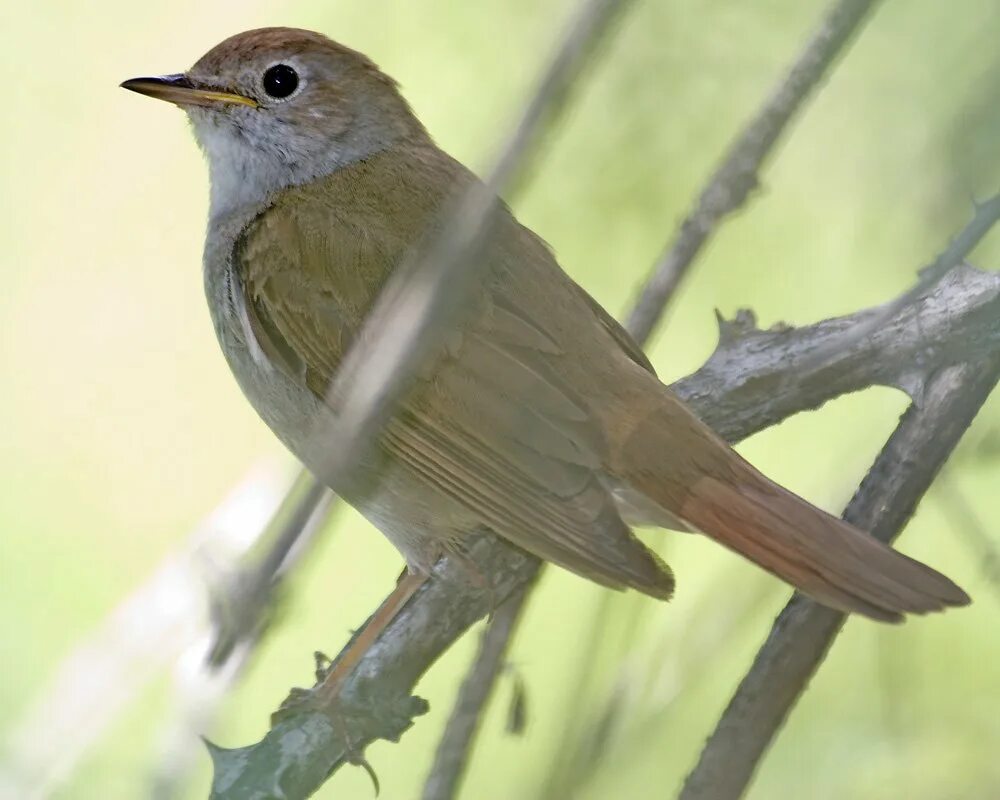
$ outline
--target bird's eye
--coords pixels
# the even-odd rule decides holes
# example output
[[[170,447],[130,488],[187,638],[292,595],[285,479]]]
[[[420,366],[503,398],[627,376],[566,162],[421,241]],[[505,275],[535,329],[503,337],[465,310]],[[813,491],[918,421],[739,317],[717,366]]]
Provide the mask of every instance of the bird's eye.
[[[299,83],[299,77],[295,69],[285,64],[278,64],[266,69],[262,81],[265,92],[271,97],[279,99],[289,97],[296,89]]]

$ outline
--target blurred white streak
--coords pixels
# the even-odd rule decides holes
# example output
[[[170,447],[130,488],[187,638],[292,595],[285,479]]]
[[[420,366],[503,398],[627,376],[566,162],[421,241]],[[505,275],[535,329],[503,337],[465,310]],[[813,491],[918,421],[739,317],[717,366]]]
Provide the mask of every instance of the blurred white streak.
[[[179,671],[195,672],[190,664],[203,665],[212,637],[208,593],[226,567],[237,562],[268,528],[268,523],[292,483],[292,475],[273,465],[256,465],[200,525],[181,549],[166,558],[154,574],[107,617],[103,624],[72,651],[57,668],[54,675],[8,736],[0,763],[0,799],[32,800],[49,796],[136,696],[168,665],[177,662]],[[180,706],[187,708],[199,702],[194,695],[204,696],[228,684],[228,674],[239,667],[228,664],[214,676],[175,682],[175,690],[186,697]],[[241,663],[237,655],[246,648],[239,647],[230,663]]]
[[[204,758],[205,746],[201,738],[214,724],[220,706],[231,686],[236,683],[254,650],[257,639],[246,640],[236,645],[221,665],[214,667],[208,665],[208,658],[212,648],[212,634],[207,634],[194,643],[178,658],[173,673],[173,696],[170,704],[171,716],[162,726],[163,730],[152,762],[151,789],[149,795],[152,800],[165,800],[178,796],[186,785],[200,755]]]
[[[258,533],[238,554],[232,554],[217,572],[218,579],[213,586],[214,611],[209,631],[186,649],[177,660],[173,674],[173,693],[170,718],[163,723],[162,741],[154,761],[150,795],[155,800],[167,800],[181,793],[204,746],[201,737],[208,732],[229,689],[239,678],[266,629],[277,583],[307,552],[330,509],[334,496],[305,470],[301,470],[293,482],[279,492],[280,502],[270,504],[263,529],[259,524],[249,526]]]

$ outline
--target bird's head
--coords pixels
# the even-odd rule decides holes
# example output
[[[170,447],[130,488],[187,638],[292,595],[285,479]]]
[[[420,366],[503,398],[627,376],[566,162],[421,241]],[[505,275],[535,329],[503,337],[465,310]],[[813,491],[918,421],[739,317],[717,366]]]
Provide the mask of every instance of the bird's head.
[[[404,141],[427,136],[400,93],[394,81],[363,55],[314,32],[288,28],[265,28],[238,34],[215,46],[184,73],[126,80],[122,87],[176,104],[186,111],[210,165],[213,213],[260,202],[280,189],[309,182]]]

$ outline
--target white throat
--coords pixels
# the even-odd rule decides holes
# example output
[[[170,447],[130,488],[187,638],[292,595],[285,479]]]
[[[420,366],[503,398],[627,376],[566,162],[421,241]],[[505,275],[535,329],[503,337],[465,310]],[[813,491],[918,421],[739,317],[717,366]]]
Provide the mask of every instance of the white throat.
[[[230,125],[220,125],[209,119],[193,119],[196,136],[208,160],[210,176],[210,217],[215,218],[230,214],[242,208],[267,202],[277,191],[310,179],[310,172],[283,161],[254,141],[250,131]]]
[[[268,203],[273,195],[280,190],[310,182],[366,157],[384,148],[389,142],[372,136],[331,138],[311,136],[292,127],[279,125],[263,116],[258,118],[252,115],[236,124],[231,120],[196,111],[190,114],[196,137],[208,159],[211,185],[210,214],[213,219],[250,207]]]

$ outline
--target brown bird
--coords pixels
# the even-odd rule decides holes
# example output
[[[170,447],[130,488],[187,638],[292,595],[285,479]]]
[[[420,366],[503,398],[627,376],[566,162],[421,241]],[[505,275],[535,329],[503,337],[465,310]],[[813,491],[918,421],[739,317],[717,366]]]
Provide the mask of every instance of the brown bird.
[[[885,621],[970,602],[950,579],[872,538],[770,481],[729,447],[660,382],[637,344],[557,263],[547,246],[504,208],[482,256],[488,260],[487,277],[462,322],[428,369],[421,371],[373,449],[348,478],[332,486],[399,547],[412,575],[384,610],[386,622],[442,554],[456,548],[470,531],[486,526],[508,542],[603,585],[669,599],[675,585],[669,569],[632,534],[630,523],[702,532],[828,606]],[[211,208],[204,263],[207,297],[221,346],[246,396],[279,437],[321,480],[329,443],[315,435],[318,420],[335,413],[325,393],[382,285],[418,242],[439,228],[448,202],[478,178],[436,146],[389,78],[364,56],[317,33],[276,27],[242,33],[216,46],[184,74],[126,81],[123,87],[175,103],[186,110],[211,168]]]

